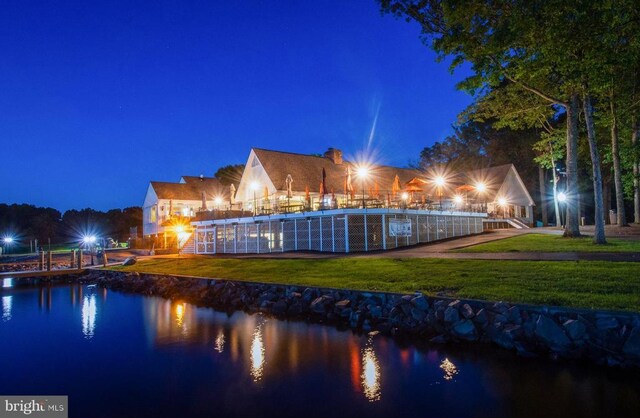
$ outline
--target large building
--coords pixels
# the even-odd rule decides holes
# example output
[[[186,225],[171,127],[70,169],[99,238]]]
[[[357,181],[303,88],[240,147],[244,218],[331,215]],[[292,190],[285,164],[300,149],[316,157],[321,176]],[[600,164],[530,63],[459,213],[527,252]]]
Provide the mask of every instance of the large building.
[[[308,155],[254,148],[250,152],[240,182],[224,188],[216,178],[182,177],[179,183],[150,182],[144,205],[144,235],[164,247],[176,244],[186,252],[205,254],[228,253],[257,253],[305,250],[339,252],[382,250],[482,232],[489,225],[504,227],[509,226],[525,228],[533,223],[533,201],[515,167],[511,164],[460,173],[441,171],[424,172],[420,170],[394,167],[367,162],[347,161],[339,149],[331,148],[322,155]]]
[[[214,208],[221,208],[228,199],[229,189],[225,187],[215,178],[200,176],[182,176],[178,182],[167,182],[151,181],[147,189],[143,205],[143,237],[147,239],[151,238],[155,239],[157,245],[166,247],[167,239],[176,239],[176,225],[180,225],[180,229],[189,226],[190,222],[198,212]]]

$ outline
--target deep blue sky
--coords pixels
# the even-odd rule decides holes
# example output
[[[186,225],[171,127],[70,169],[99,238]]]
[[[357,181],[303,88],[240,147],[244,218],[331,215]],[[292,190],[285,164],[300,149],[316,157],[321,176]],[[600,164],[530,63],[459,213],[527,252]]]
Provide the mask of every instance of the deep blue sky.
[[[0,16],[0,127],[0,203],[29,203],[61,209],[92,207],[102,209],[141,205],[149,180],[177,181],[180,175],[211,175],[223,164],[244,163],[252,146],[304,153],[322,153],[330,146],[342,149],[348,157],[366,148],[375,115],[380,109],[372,145],[383,164],[405,165],[418,157],[420,150],[449,134],[459,112],[472,100],[454,86],[465,74],[463,70],[450,75],[447,64],[435,62],[435,54],[419,41],[419,27],[380,13],[376,0],[337,1],[105,1],[62,2],[3,0]]]

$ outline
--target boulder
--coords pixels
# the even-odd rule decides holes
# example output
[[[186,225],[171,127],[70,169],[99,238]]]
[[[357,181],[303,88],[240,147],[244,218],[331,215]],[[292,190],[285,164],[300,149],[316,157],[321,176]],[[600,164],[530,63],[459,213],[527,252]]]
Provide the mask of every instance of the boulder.
[[[474,316],[474,312],[470,305],[465,303],[465,304],[462,305],[460,309],[460,312],[464,318],[469,319],[473,317]]]
[[[480,309],[476,314],[474,318],[473,319],[476,323],[483,327],[489,322],[489,318],[487,313],[485,309]]]
[[[564,328],[568,336],[574,341],[579,341],[586,337],[586,326],[581,321],[577,320],[569,319],[563,325]]]
[[[458,322],[460,318],[459,315],[458,311],[455,307],[451,306],[448,306],[444,312],[444,321],[445,323],[452,324]]]
[[[411,300],[412,304],[417,308],[424,311],[428,310],[429,306],[429,305],[428,301],[424,295],[420,295],[416,297],[415,297]]]
[[[416,308],[412,308],[411,311],[411,315],[415,320],[420,322],[424,320],[427,315],[428,314],[424,311],[420,309]]]
[[[477,335],[476,332],[475,327],[472,321],[468,319],[464,319],[454,324],[452,328],[452,332],[456,337],[470,341],[477,339]]]
[[[563,329],[551,319],[544,315],[540,315],[536,323],[535,336],[549,347],[552,351],[559,352],[564,352],[571,348],[571,341],[566,335]]]
[[[130,266],[136,264],[137,260],[135,256],[130,256],[132,257],[128,257],[123,261],[122,265],[125,266]]]
[[[625,354],[637,357],[640,357],[640,328],[636,327],[631,331],[623,347],[623,351]]]
[[[605,330],[614,329],[618,327],[619,325],[618,321],[615,317],[609,316],[602,316],[598,318],[597,318],[595,323],[595,327],[599,330]]]

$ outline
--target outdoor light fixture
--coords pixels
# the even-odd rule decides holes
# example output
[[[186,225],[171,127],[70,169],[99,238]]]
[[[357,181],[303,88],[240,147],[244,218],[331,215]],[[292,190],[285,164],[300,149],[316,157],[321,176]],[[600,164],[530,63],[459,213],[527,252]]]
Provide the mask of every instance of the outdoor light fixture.
[[[84,244],[92,244],[96,242],[96,236],[92,235],[88,236],[84,236],[82,240]]]
[[[407,199],[408,201],[409,196],[410,195],[406,192],[403,192],[401,196],[402,199],[406,201]]]
[[[558,201],[562,203],[566,202],[567,198],[566,194],[563,192],[559,192],[557,196]]]
[[[222,204],[223,200],[220,196],[214,198],[214,204],[218,206],[220,206]]]
[[[179,234],[184,232],[184,227],[181,225],[177,225],[175,229],[178,234],[179,232]]]
[[[463,201],[464,200],[462,196],[458,195],[456,195],[455,197],[454,195],[454,200],[456,204],[461,204]]]
[[[3,240],[4,244],[9,244],[13,243],[13,238],[11,237],[4,237]]]
[[[357,176],[361,179],[362,187],[362,202],[363,208],[366,208],[365,195],[365,181],[369,174],[369,168],[365,166],[361,166],[357,167],[356,172]]]
[[[484,183],[480,182],[478,182],[475,187],[477,191],[481,193],[485,191],[486,189],[486,185]]]
[[[507,204],[507,200],[503,197],[502,197],[498,199],[498,204],[501,206],[505,206]]]
[[[444,186],[446,182],[443,176],[439,176],[434,179],[435,184],[439,187],[443,187]]]

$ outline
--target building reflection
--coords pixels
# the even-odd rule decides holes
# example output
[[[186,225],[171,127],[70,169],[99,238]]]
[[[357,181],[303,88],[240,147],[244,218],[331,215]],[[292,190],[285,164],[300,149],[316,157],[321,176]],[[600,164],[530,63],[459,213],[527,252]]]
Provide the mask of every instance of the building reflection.
[[[82,331],[85,337],[85,338],[89,339],[93,338],[95,330],[96,318],[97,312],[96,299],[96,295],[92,293],[92,294],[84,296],[81,309]]]
[[[219,353],[223,353],[224,349],[225,338],[223,330],[221,329],[218,334],[215,341],[215,350]]]
[[[12,319],[12,310],[13,296],[3,296],[2,299],[2,318],[3,322],[6,322]]]
[[[13,286],[13,278],[4,278],[2,281],[2,287],[5,288],[12,288]]]

